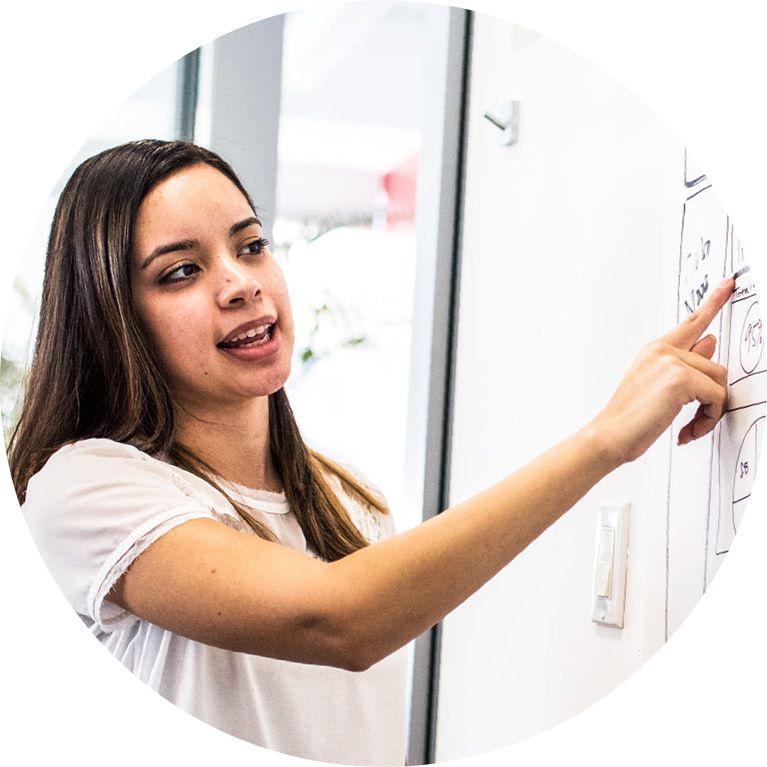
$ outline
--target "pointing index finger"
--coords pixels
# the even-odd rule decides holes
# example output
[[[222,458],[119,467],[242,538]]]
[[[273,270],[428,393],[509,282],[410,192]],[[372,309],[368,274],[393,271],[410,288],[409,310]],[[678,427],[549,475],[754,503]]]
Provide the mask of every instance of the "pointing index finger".
[[[735,282],[734,278],[728,278],[721,283],[700,306],[697,310],[676,327],[666,334],[665,340],[672,345],[685,350],[690,350],[700,338],[713,320],[728,301],[734,289]]]

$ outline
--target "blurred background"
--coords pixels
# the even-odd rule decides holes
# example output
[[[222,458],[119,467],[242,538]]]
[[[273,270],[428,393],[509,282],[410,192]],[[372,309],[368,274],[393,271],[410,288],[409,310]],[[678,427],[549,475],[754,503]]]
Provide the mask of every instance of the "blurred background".
[[[437,268],[438,229],[446,225],[438,210],[446,195],[444,153],[456,158],[458,150],[445,139],[446,109],[458,120],[455,89],[449,89],[449,70],[462,55],[464,12],[416,3],[369,2],[340,4],[281,15],[246,26],[196,49],[145,84],[87,140],[51,191],[15,281],[0,370],[0,401],[6,443],[14,426],[24,375],[32,355],[49,229],[58,196],[73,170],[85,159],[109,147],[140,138],[189,139],[215,150],[233,165],[254,199],[270,245],[286,274],[296,322],[296,343],[291,377],[286,388],[306,443],[335,459],[358,467],[385,493],[400,532],[422,521],[429,493],[434,514],[439,503],[439,480],[426,481],[428,439],[440,450],[442,417],[427,425],[432,380],[437,382],[437,410],[442,408],[445,354],[440,350],[435,368],[433,345],[444,346],[449,306],[445,295],[442,320],[434,310],[435,280],[450,283],[450,268]],[[430,663],[428,651],[422,661],[418,732],[423,732]],[[415,259],[419,243],[433,258]],[[440,470],[436,453],[431,472]]]
[[[6,335],[2,355],[2,416],[7,437],[14,420],[20,381],[30,354],[42,278],[47,234],[57,197],[70,173],[82,160],[107,148],[136,138],[188,138],[216,150],[234,164],[253,196],[275,252],[287,276],[296,313],[297,341],[289,393],[307,443],[341,460],[360,465],[385,490],[402,529],[420,520],[418,499],[405,503],[405,451],[411,335],[415,283],[416,193],[423,126],[428,57],[446,9],[416,4],[375,2],[327,7],[279,16],[239,30],[205,46],[156,76],[135,94],[84,145],[52,193],[14,288],[13,322]]]

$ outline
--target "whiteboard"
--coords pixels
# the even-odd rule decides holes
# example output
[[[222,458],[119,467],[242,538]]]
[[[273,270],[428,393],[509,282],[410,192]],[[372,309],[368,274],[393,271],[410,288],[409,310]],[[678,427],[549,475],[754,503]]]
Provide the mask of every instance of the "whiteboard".
[[[667,509],[666,638],[680,624],[694,603],[707,588],[734,541],[750,496],[764,435],[767,394],[767,363],[758,293],[732,221],[723,210],[708,178],[685,153],[684,176],[680,185],[681,203],[680,247],[678,257],[676,309],[678,322],[688,316],[725,277],[738,274],[732,298],[710,330],[717,338],[716,360],[727,368],[728,401],[726,414],[711,436],[693,450],[670,450]],[[675,423],[671,439],[691,414],[686,411]]]
[[[537,34],[478,16],[475,23],[462,232],[462,253],[450,463],[450,504],[466,499],[589,422],[607,402],[642,347],[668,330],[745,260],[736,230],[705,172],[686,159],[684,145],[638,101],[598,69]],[[716,359],[730,367],[731,409],[715,433],[691,444],[676,446],[678,431],[696,412],[692,404],[644,456],[610,474],[488,584],[443,621],[437,726],[437,755],[440,760],[460,758],[526,738],[568,718],[613,689],[655,653],[696,606],[733,545],[740,543],[755,509],[744,510],[764,421],[748,432],[762,400],[760,324],[746,319],[751,299],[758,300],[745,275],[738,283],[740,301],[727,307],[711,329],[719,340]],[[624,628],[596,625],[592,619],[595,532],[600,505],[631,505]],[[512,98],[520,103],[519,141],[513,147],[499,147],[493,128],[482,115]],[[737,382],[741,347],[748,380]],[[744,324],[751,325],[750,346],[739,341]],[[735,467],[742,462],[744,475],[735,482]]]

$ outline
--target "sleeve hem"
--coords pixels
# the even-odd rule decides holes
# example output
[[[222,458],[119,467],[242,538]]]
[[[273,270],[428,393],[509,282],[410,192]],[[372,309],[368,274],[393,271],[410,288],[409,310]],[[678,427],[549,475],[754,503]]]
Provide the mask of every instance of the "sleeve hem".
[[[139,618],[116,605],[105,604],[106,597],[117,581],[126,571],[135,559],[168,531],[187,521],[198,518],[215,519],[207,508],[196,507],[189,509],[175,509],[154,517],[131,533],[104,563],[88,592],[87,603],[89,613],[99,630],[108,633],[126,629]]]

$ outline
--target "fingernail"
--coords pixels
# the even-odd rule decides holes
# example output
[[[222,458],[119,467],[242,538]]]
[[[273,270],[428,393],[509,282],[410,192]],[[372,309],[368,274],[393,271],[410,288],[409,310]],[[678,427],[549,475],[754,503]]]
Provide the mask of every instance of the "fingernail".
[[[729,277],[722,281],[722,282],[719,287],[726,287],[731,283],[733,279],[732,277]]]

